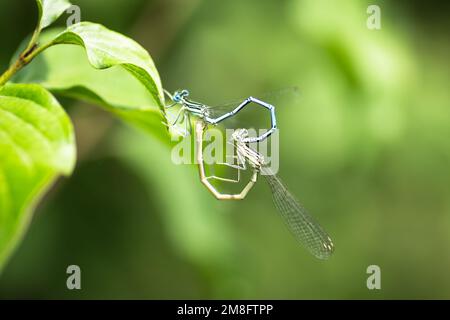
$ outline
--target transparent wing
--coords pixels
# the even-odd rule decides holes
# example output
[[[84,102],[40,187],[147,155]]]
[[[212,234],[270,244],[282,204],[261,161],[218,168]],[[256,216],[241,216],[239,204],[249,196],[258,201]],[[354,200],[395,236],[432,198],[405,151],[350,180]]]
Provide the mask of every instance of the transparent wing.
[[[233,110],[238,106],[246,99],[251,96],[278,107],[282,108],[286,105],[293,105],[297,104],[300,97],[300,92],[297,86],[292,86],[280,89],[255,95],[250,93],[248,96],[237,99],[223,103],[219,104],[215,104],[208,106],[208,110],[209,114],[212,118],[216,118],[224,114]]]
[[[239,105],[243,101],[250,96],[254,97],[275,106],[282,104],[284,102],[296,102],[300,97],[300,89],[296,86],[290,86],[283,88],[267,92],[260,94],[249,94],[249,96],[227,102],[223,104],[215,105],[211,108],[219,110],[232,110],[235,106]]]
[[[303,245],[315,256],[320,259],[328,259],[333,252],[334,248],[332,241],[328,235],[309,213],[306,210],[293,196],[287,189],[279,178],[268,170],[263,168],[264,176],[268,183],[271,189],[274,203],[287,225],[298,241]]]
[[[232,103],[228,103],[227,105],[213,106],[207,106],[207,113],[209,117],[214,119],[219,117],[233,110],[242,103],[243,100],[238,102]],[[226,121],[235,125],[236,121],[231,121],[236,119],[230,118],[226,120]]]

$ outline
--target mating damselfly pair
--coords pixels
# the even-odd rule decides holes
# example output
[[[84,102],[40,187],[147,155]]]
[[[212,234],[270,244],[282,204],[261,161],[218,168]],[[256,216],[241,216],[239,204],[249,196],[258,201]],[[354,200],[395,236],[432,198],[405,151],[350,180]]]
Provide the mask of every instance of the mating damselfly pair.
[[[218,109],[189,99],[189,90],[179,90],[172,95],[166,90],[166,94],[170,97],[171,103],[165,108],[170,109],[179,105],[175,118],[168,126],[172,127],[184,121],[185,127],[184,137],[193,132],[191,120],[192,116],[196,118],[195,125],[196,156],[201,181],[218,200],[240,200],[244,199],[257,181],[259,175],[263,175],[270,188],[275,206],[295,238],[315,256],[320,259],[327,259],[332,254],[334,247],[331,239],[323,229],[287,189],[279,177],[266,166],[265,159],[263,155],[250,145],[267,140],[277,129],[275,106],[257,98],[249,97],[236,104],[230,111],[217,114]],[[234,130],[229,143],[235,147],[236,153],[233,157],[233,163],[220,163],[236,170],[238,174],[236,179],[224,178],[206,174],[203,150],[204,133],[208,126],[215,126],[235,116],[242,110],[253,104],[263,108],[269,112],[270,118],[270,128],[262,134],[250,137],[248,129],[240,128]],[[251,177],[239,193],[224,193],[219,190],[211,183],[212,179],[235,183],[240,181],[240,171],[251,170]]]

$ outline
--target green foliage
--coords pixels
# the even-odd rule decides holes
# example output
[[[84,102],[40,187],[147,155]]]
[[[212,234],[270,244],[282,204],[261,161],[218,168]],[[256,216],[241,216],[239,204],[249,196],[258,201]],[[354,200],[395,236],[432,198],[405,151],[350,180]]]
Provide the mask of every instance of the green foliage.
[[[128,57],[122,57],[122,61],[129,61],[141,59],[140,65],[154,74],[155,78],[149,77],[148,73],[137,67],[133,67],[143,76],[136,77],[120,64],[118,59],[109,55],[110,50],[106,48],[93,47],[90,40],[90,45],[86,50],[84,45],[77,46],[71,45],[54,45],[35,58],[32,64],[21,72],[13,79],[15,82],[38,83],[54,93],[82,100],[102,107],[130,123],[143,128],[150,133],[167,139],[167,130],[154,130],[160,127],[164,117],[161,110],[162,100],[158,92],[162,92],[159,77],[153,63],[146,52],[138,44],[134,43],[135,49],[138,53],[135,57],[123,50]],[[44,32],[40,37],[41,43],[48,43],[67,35],[63,30],[56,28]],[[121,43],[122,35],[112,32],[101,26],[90,24],[84,24],[87,28],[98,27],[102,28],[104,34],[108,37],[119,37],[112,43]],[[147,82],[151,87],[155,86],[157,94],[155,95],[142,84]],[[95,62],[94,66],[86,57],[86,53]],[[112,64],[105,70],[104,66],[108,61]],[[112,50],[121,51],[117,47]],[[109,45],[108,41],[102,42]]]
[[[119,65],[129,72],[142,83],[152,96],[153,100],[153,104],[159,106],[163,112],[163,93],[158,73],[150,56],[147,51],[134,41],[118,33],[111,31],[100,25],[86,22],[71,26],[52,41],[52,45],[59,44],[73,44],[83,46],[86,50],[89,62],[94,68],[101,69],[105,69]]]
[[[74,167],[76,155],[72,123],[54,97],[39,84],[4,84],[14,76],[14,82],[38,82],[58,93],[82,99],[99,105],[128,122],[141,126],[152,132],[165,133],[161,122],[164,117],[164,98],[160,78],[153,62],[147,51],[134,41],[122,35],[97,24],[82,22],[57,32],[53,30],[41,35],[41,31],[52,24],[72,4],[65,0],[37,0],[38,12],[38,23],[31,39],[0,79],[0,270],[22,236],[31,217],[34,206],[45,191],[60,174],[70,175]],[[23,67],[32,62],[37,57],[37,61],[24,70],[22,75],[15,76]],[[50,51],[47,55],[47,49],[64,44],[61,50]],[[68,72],[69,58],[73,58],[71,72]]]
[[[37,28],[38,32],[52,24],[56,20],[61,16],[64,11],[68,9],[71,5],[70,1],[64,0],[36,0],[38,8],[38,26]]]
[[[0,89],[0,227],[0,262],[5,261],[20,238],[30,218],[33,206],[36,200],[53,181],[58,174],[68,175],[72,172],[75,162],[75,143],[72,125],[69,119],[59,104],[50,93],[38,85],[26,84],[8,84]]]

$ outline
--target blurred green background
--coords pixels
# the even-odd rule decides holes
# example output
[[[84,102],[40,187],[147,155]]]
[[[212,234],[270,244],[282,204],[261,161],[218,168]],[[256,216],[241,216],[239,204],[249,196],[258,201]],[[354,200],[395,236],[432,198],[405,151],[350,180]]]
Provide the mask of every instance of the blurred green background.
[[[281,147],[281,177],[330,234],[336,245],[335,255],[328,261],[318,261],[297,245],[285,228],[272,205],[268,187],[261,181],[244,202],[219,203],[200,185],[195,166],[174,166],[170,160],[170,147],[155,138],[121,123],[99,109],[75,101],[62,99],[76,125],[79,161],[73,177],[59,182],[40,205],[28,232],[0,278],[0,298],[265,298],[288,299],[311,298],[450,298],[450,120],[448,3],[436,1],[287,0],[259,1],[180,0],[158,1],[126,0],[72,0],[82,8],[82,19],[101,23],[134,38],[148,49],[160,72],[164,87],[170,90],[187,87],[198,99],[220,101],[293,85],[299,86],[301,96],[297,105],[278,109]],[[33,28],[37,16],[34,1],[28,0],[0,2],[0,66],[3,71],[20,42]],[[66,267],[71,264],[80,265],[82,272],[82,291],[66,290]],[[378,4],[382,11],[382,30],[375,31],[366,29],[368,4]],[[366,268],[373,264],[381,266],[381,290],[368,291]]]

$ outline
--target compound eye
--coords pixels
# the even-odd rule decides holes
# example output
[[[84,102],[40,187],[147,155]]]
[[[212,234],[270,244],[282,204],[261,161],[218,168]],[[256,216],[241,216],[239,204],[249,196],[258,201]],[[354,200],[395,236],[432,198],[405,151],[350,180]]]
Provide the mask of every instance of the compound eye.
[[[174,95],[173,96],[173,101],[175,102],[179,102],[180,100],[180,91],[175,91]]]

